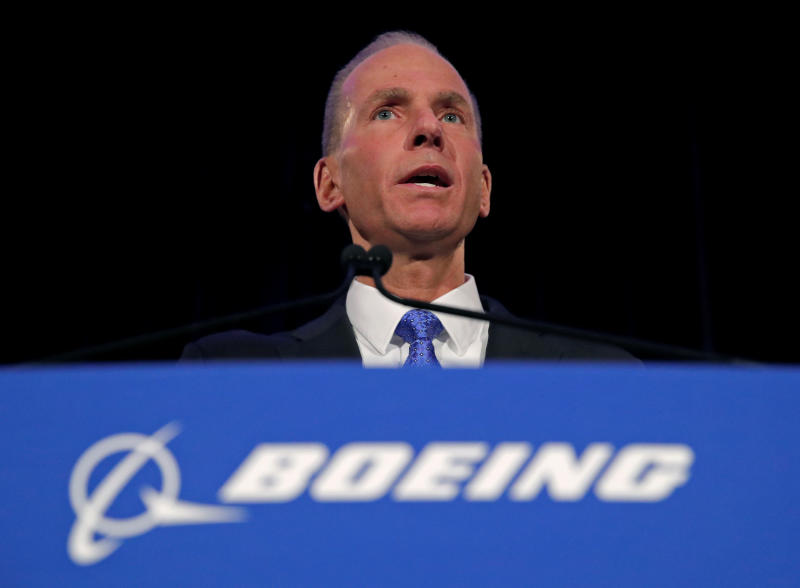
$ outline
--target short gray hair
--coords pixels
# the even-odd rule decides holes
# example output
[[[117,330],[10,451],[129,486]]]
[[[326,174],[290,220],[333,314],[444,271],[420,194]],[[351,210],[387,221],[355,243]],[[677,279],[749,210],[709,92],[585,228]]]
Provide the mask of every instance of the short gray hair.
[[[387,48],[403,44],[414,44],[427,49],[444,58],[435,46],[422,36],[415,33],[404,31],[393,31],[381,34],[359,52],[335,75],[326,100],[323,125],[322,142],[322,150],[323,156],[327,156],[337,148],[340,144],[345,115],[341,105],[342,93],[342,88],[346,79],[360,64],[373,55]],[[481,121],[477,100],[471,92],[469,94],[474,113],[479,142],[482,138]]]

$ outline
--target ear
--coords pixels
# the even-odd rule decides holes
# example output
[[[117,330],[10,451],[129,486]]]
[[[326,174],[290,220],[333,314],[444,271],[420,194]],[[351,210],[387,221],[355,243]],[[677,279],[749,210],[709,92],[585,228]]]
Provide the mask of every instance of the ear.
[[[339,208],[344,204],[344,199],[339,188],[338,169],[336,162],[332,157],[323,157],[316,164],[314,170],[314,183],[318,203],[321,209],[326,212],[330,212]]]
[[[492,182],[491,173],[487,165],[483,165],[482,172],[482,186],[479,213],[480,217],[487,217],[490,210],[490,201]]]

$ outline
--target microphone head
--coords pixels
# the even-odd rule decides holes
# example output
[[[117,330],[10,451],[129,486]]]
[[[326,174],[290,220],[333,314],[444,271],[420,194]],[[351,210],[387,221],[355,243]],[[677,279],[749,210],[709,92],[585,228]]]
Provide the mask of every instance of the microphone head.
[[[384,245],[376,245],[369,250],[370,251],[366,254],[368,263],[379,270],[379,275],[385,275],[391,267],[392,261],[392,254],[389,248]]]
[[[340,258],[341,265],[347,270],[351,265],[357,273],[366,263],[367,254],[363,247],[354,244],[350,244],[342,250]]]

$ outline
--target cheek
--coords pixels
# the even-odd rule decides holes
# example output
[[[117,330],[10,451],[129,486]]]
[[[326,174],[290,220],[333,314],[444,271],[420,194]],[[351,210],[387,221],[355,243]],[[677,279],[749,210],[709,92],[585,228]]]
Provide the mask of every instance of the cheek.
[[[358,184],[373,183],[382,177],[385,169],[384,158],[380,145],[365,141],[349,147],[343,155],[343,161],[347,176],[350,181]]]
[[[483,190],[483,183],[482,162],[479,158],[475,158],[470,164],[470,170],[468,183],[469,195],[474,198],[480,198]]]
[[[470,137],[462,137],[457,146],[456,151],[456,156],[461,170],[466,181],[471,185],[482,182],[483,159],[480,145],[477,140]]]

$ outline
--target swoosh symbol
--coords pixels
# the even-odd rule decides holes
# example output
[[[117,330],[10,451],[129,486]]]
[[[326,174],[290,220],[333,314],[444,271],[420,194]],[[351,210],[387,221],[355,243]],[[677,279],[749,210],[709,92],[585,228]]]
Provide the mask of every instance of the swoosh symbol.
[[[67,541],[67,553],[76,564],[85,565],[96,563],[107,557],[121,545],[120,539],[141,535],[160,525],[194,524],[244,521],[245,513],[241,508],[201,504],[178,500],[180,473],[177,461],[165,445],[179,433],[179,427],[174,423],[170,423],[149,436],[133,433],[126,433],[110,436],[94,444],[82,454],[76,463],[70,479],[69,495],[76,517]],[[163,475],[161,493],[149,487],[142,488],[141,494],[145,509],[144,513],[125,519],[113,519],[105,516],[106,511],[135,474],[152,458]],[[126,450],[130,451],[105,477],[90,495],[87,494],[89,477],[98,463],[108,456]],[[102,538],[94,540],[95,533],[104,534]]]

